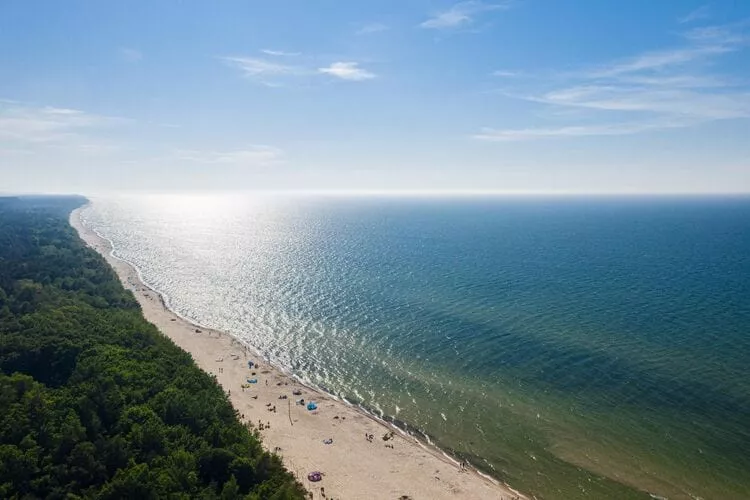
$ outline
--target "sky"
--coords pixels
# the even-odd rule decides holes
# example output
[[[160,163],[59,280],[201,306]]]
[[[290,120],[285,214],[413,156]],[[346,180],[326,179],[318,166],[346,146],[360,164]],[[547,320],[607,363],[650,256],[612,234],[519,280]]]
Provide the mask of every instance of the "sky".
[[[1,0],[0,5],[0,192],[82,193],[245,190],[355,192],[658,193],[750,193],[750,1],[480,0],[249,0],[197,1]]]

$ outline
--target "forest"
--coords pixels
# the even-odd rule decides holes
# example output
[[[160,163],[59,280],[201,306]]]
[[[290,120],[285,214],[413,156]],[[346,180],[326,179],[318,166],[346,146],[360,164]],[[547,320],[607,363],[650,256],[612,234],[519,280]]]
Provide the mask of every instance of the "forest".
[[[263,451],[257,432],[241,423],[235,410],[213,377],[199,369],[188,355],[143,318],[138,304],[99,254],[85,246],[68,222],[71,211],[87,202],[82,197],[0,197],[0,499],[123,499],[303,499],[306,492],[275,455]]]

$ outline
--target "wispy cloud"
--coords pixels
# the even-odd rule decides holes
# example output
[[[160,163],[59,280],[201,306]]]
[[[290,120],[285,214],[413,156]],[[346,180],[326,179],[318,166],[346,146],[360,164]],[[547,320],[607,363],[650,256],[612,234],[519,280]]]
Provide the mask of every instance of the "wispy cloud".
[[[710,9],[709,5],[704,5],[697,8],[686,15],[678,19],[678,23],[684,24],[706,19],[710,17]]]
[[[247,77],[251,77],[287,75],[303,74],[304,70],[299,67],[279,63],[265,59],[250,57],[222,57],[221,59],[228,65],[238,69]]]
[[[487,3],[477,0],[470,0],[457,3],[447,10],[435,13],[425,21],[420,24],[420,27],[430,29],[448,29],[466,26],[474,22],[477,17],[482,14],[490,11],[503,10],[510,8],[510,2],[494,3]]]
[[[674,121],[676,122],[648,122],[616,123],[593,125],[585,125],[543,128],[511,129],[500,129],[484,128],[480,133],[472,136],[476,139],[499,142],[507,142],[529,140],[542,138],[563,137],[601,136],[614,135],[626,135],[640,133],[653,130],[662,130],[666,128],[679,128],[685,126],[686,122]]]
[[[180,161],[185,161],[206,164],[218,164],[250,167],[261,166],[269,166],[277,164],[281,162],[284,154],[282,150],[275,147],[264,145],[252,145],[242,149],[230,151],[179,150],[174,153],[174,158]]]
[[[675,75],[636,75],[620,76],[620,82],[629,84],[677,89],[685,88],[702,89],[740,85],[739,80],[734,84],[734,79],[715,75],[702,75],[679,74]]]
[[[375,74],[359,67],[358,63],[354,62],[334,62],[330,66],[318,69],[319,72],[333,76],[342,79],[352,81],[362,81],[372,79],[376,77]]]
[[[730,25],[728,26],[711,26],[691,29],[682,35],[687,43],[681,47],[664,50],[647,52],[625,60],[615,62],[589,72],[590,77],[612,77],[625,74],[654,71],[671,71],[695,62],[742,49],[750,38],[743,30],[742,25],[736,26]]]
[[[84,160],[96,155],[105,155],[121,149],[122,142],[113,138],[113,134],[132,121],[127,119],[98,115],[75,109],[47,106],[40,106],[14,101],[0,101],[0,158],[16,155],[34,156],[46,153],[52,158],[56,158],[73,155]]]
[[[744,118],[750,118],[750,86],[748,82],[713,70],[716,59],[726,54],[744,50],[750,40],[743,24],[712,26],[693,29],[683,33],[683,45],[672,49],[649,52],[572,74],[568,73],[549,80],[558,86],[535,92],[524,90],[519,92],[503,91],[506,95],[542,104],[554,109],[569,108],[588,111],[587,123],[548,127],[516,129],[485,128],[474,138],[496,141],[508,141],[552,137],[575,137],[597,135],[622,135],[674,128],[694,126],[711,121]],[[533,88],[533,81],[524,81],[525,88]]]
[[[301,65],[291,65],[279,63],[275,60],[253,57],[239,57],[233,56],[220,58],[224,63],[241,71],[244,76],[268,86],[282,86],[279,79],[294,77],[313,77],[317,75],[330,75],[344,80],[355,81],[362,81],[376,78],[375,74],[360,67],[357,62],[334,62],[326,67],[314,68]]]
[[[380,23],[370,23],[363,26],[355,32],[358,35],[364,35],[373,34],[389,30],[389,28],[387,25]]]
[[[750,116],[750,91],[703,92],[693,89],[655,88],[651,86],[632,87],[600,86],[587,86],[583,87],[573,87],[547,93],[537,99],[540,102],[564,106],[570,106],[609,111],[646,112],[679,116],[688,116],[705,120],[713,120],[739,118]]]
[[[257,83],[267,87],[283,87],[290,78],[297,78],[312,74],[315,74],[311,70],[299,65],[294,65],[279,63],[278,59],[272,60],[266,58],[233,56],[229,56],[219,58],[228,66],[234,68],[240,71],[244,77]]]
[[[143,59],[143,55],[141,51],[131,48],[120,48],[119,51],[120,56],[126,61],[133,63],[138,62]]]
[[[4,105],[0,105],[0,142],[8,142],[32,144],[46,144],[70,142],[74,139],[81,139],[87,135],[115,125],[125,123],[125,119],[101,116],[74,109],[51,107],[47,106],[43,107],[9,103]]]
[[[301,55],[301,53],[299,52],[289,52],[277,50],[266,49],[262,49],[261,52],[267,55],[273,56],[288,57],[292,57]]]
[[[497,70],[492,73],[493,76],[507,78],[512,78],[522,76],[522,73],[517,71],[501,70]]]

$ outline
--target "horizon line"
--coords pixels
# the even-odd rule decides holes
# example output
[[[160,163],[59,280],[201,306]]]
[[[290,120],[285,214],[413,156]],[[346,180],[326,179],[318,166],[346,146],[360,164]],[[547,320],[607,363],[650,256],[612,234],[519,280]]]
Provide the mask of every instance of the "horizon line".
[[[124,196],[196,196],[227,195],[251,195],[263,197],[272,196],[311,197],[411,197],[419,198],[440,197],[593,197],[725,197],[750,196],[750,191],[605,191],[565,191],[543,190],[475,190],[465,189],[441,190],[372,190],[352,189],[330,190],[299,190],[295,189],[241,190],[136,190],[111,190],[91,191],[87,194],[85,189],[79,192],[45,191],[33,192],[29,191],[19,192],[0,192],[0,197],[29,196],[80,196],[87,197]]]

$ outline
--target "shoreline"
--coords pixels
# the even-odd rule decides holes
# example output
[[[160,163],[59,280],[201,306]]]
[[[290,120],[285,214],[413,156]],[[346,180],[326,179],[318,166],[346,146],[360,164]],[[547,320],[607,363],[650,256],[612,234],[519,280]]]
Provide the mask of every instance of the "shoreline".
[[[140,271],[134,264],[115,256],[112,242],[81,222],[80,214],[90,203],[71,211],[69,221],[85,244],[101,254],[113,269],[125,288],[132,292],[140,304],[144,317],[181,348],[190,354],[199,367],[213,376],[228,393],[230,400],[244,423],[251,424],[261,435],[264,448],[280,455],[284,464],[310,492],[310,498],[373,498],[446,499],[451,498],[512,500],[528,498],[519,492],[472,467],[462,467],[459,461],[430,442],[426,443],[394,423],[371,413],[362,407],[306,384],[293,374],[273,364],[254,348],[229,334],[197,323],[170,310],[168,298],[144,282]],[[318,482],[308,481],[307,474],[313,471],[323,471],[323,479]],[[307,411],[306,406],[311,400],[317,404],[317,409]],[[295,402],[300,398],[305,400],[304,406]],[[248,368],[248,361],[254,362],[254,368]]]

